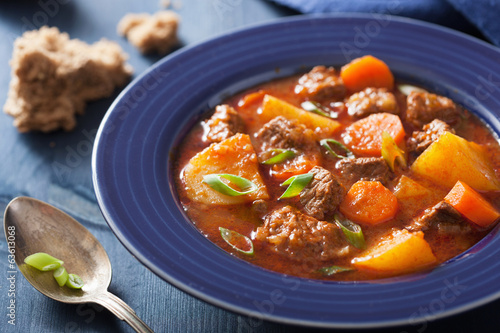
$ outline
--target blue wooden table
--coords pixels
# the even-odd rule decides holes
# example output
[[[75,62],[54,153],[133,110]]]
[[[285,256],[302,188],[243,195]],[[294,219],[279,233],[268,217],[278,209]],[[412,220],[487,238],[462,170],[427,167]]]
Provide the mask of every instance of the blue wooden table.
[[[12,118],[0,112],[0,212],[4,210],[7,203],[16,196],[25,195],[49,202],[71,214],[89,229],[100,241],[107,250],[113,266],[113,280],[109,290],[127,302],[156,332],[301,332],[322,331],[273,323],[252,321],[245,317],[205,303],[173,287],[150,272],[131,256],[111,232],[101,215],[93,192],[91,174],[91,149],[95,133],[105,112],[116,95],[88,105],[85,115],[78,118],[78,126],[73,132],[37,133],[19,134],[12,124]],[[14,39],[26,31],[45,25],[56,26],[70,35],[90,43],[105,38],[117,41],[130,56],[129,62],[134,68],[136,77],[158,60],[158,56],[143,56],[125,40],[117,35],[116,26],[120,18],[128,12],[155,12],[161,8],[158,0],[133,1],[119,0],[5,0],[0,2],[0,103],[5,104],[10,76],[9,62]],[[69,305],[56,302],[44,296],[31,287],[20,273],[9,273],[6,242],[2,235],[0,242],[0,332],[131,332],[131,328],[97,305]],[[182,45],[190,45],[236,28],[298,13],[263,0],[171,0],[171,6],[182,19],[179,34]],[[374,332],[495,332],[500,325],[500,317],[497,313],[500,308],[500,300],[478,308],[446,319],[412,325],[409,320],[408,326],[374,330]],[[430,309],[414,309],[424,314]],[[15,310],[8,309],[14,299]]]

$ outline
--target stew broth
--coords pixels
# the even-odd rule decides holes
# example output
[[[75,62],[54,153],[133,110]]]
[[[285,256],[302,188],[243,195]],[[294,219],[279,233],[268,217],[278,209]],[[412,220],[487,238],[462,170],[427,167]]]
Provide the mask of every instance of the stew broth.
[[[342,238],[343,245],[339,247],[339,253],[344,250],[348,253],[332,257],[302,256],[289,249],[284,250],[272,242],[272,237],[265,238],[257,237],[258,229],[272,213],[289,206],[304,215],[308,215],[300,196],[284,199],[278,199],[287,187],[279,186],[286,178],[276,176],[276,167],[258,163],[258,170],[270,198],[263,200],[251,200],[245,203],[224,205],[200,202],[191,198],[186,183],[185,168],[193,157],[215,143],[207,138],[207,122],[214,110],[192,129],[183,140],[175,154],[174,171],[176,175],[176,187],[180,201],[192,223],[211,241],[226,251],[253,264],[273,271],[305,278],[352,281],[375,279],[430,269],[467,250],[485,236],[493,227],[498,219],[486,226],[479,226],[461,214],[463,220],[456,223],[432,222],[423,226],[414,222],[435,206],[441,203],[450,191],[450,187],[436,182],[414,170],[411,164],[423,155],[411,156],[409,140],[414,132],[423,131],[413,122],[408,121],[407,111],[408,97],[395,85],[388,90],[394,97],[398,114],[404,129],[404,141],[397,145],[405,151],[406,163],[398,163],[383,185],[393,194],[400,190],[402,177],[406,176],[427,190],[428,195],[397,197],[398,210],[393,217],[377,224],[354,222],[361,226],[366,246],[360,249],[349,243],[341,232],[336,231]],[[300,83],[309,72],[265,83],[229,98],[223,103],[235,110],[244,122],[244,133],[248,134],[261,163],[265,155],[258,147],[257,134],[268,121],[261,118],[263,101],[267,94],[301,109],[304,101],[318,101],[331,114],[338,116],[333,120],[340,125],[332,135],[327,136],[349,146],[345,130],[354,123],[378,112],[374,112],[367,116],[353,116],[349,109],[354,103],[348,99],[354,94],[347,89],[340,98],[332,95],[318,96],[317,92],[304,92],[310,85]],[[362,257],[395,230],[407,230],[411,233],[422,232],[436,260],[413,269],[393,270],[361,267],[354,265],[353,259]],[[500,170],[500,148],[495,136],[477,117],[458,107],[460,112],[458,119],[450,122],[455,135],[478,144],[487,150],[486,155],[493,170],[497,184]],[[352,184],[342,181],[344,176],[338,167],[340,159],[332,156],[318,143],[319,165],[331,173],[345,188],[343,195],[350,190]],[[221,236],[220,227],[232,230],[251,239],[255,249],[253,255],[248,255],[234,249]],[[498,190],[478,191],[481,196],[496,210],[500,210],[500,196]],[[335,225],[334,218],[340,210],[336,208],[318,220]],[[321,268],[338,266],[349,270],[326,276]],[[355,153],[355,158],[374,156]],[[304,241],[304,254],[311,244]],[[214,191],[205,183],[206,191]],[[336,70],[334,76],[341,78]],[[311,171],[306,169],[302,174]]]

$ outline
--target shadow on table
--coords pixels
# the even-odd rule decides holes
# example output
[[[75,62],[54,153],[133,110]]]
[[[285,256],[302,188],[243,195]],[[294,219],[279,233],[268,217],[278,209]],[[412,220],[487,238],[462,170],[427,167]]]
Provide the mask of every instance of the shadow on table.
[[[274,333],[278,332],[295,333],[321,333],[325,332],[340,333],[427,333],[456,332],[479,333],[496,331],[500,322],[500,317],[496,314],[500,305],[500,300],[498,300],[468,311],[440,319],[436,319],[413,324],[413,325],[398,326],[385,328],[363,329],[329,329],[309,328],[271,323],[264,323],[261,327],[255,328],[248,332],[259,333]]]

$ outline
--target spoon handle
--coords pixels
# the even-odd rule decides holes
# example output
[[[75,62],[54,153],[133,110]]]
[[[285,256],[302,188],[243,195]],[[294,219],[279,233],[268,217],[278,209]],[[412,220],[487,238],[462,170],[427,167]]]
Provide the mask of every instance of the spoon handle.
[[[131,307],[127,305],[124,301],[110,292],[105,293],[101,294],[94,297],[93,301],[101,305],[106,308],[120,319],[128,323],[136,332],[143,333],[154,333],[154,331],[145,323],[140,319]]]

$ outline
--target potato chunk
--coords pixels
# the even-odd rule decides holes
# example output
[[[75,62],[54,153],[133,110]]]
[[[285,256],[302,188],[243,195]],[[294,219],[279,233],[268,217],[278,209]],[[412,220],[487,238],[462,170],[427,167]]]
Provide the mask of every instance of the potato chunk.
[[[422,231],[411,233],[404,229],[395,231],[374,247],[370,249],[361,256],[353,259],[352,263],[356,268],[361,269],[375,271],[392,275],[396,275],[418,270],[436,263],[436,259],[429,245],[424,239],[424,235]]]
[[[448,188],[452,188],[458,180],[463,181],[473,188],[480,191],[496,191],[500,190],[500,182],[484,150],[480,145],[466,140],[449,132],[446,132],[420,155],[410,167],[413,172]]]
[[[227,205],[249,202],[259,199],[268,199],[269,197],[266,187],[258,171],[258,162],[257,157],[248,135],[244,134],[237,134],[219,143],[214,143],[193,157],[188,163],[184,169],[182,176],[188,196],[191,200],[201,203]],[[203,182],[203,176],[210,174],[218,174],[223,173],[233,174],[250,180],[257,185],[258,190],[249,194],[241,196],[230,196],[222,194],[214,190]]]
[[[398,200],[404,200],[410,198],[417,198],[421,199],[426,197],[432,195],[432,191],[425,187],[420,184],[414,180],[404,175],[402,175],[399,181],[394,190],[394,194]]]
[[[434,189],[432,191],[418,182],[402,174],[393,192],[397,199],[400,207],[400,213],[408,219],[414,216],[417,212],[422,210],[422,207],[428,207],[436,203],[443,198],[446,192]]]
[[[262,111],[260,118],[266,122],[280,115],[290,120],[295,119],[299,121],[302,124],[314,131],[320,137],[328,137],[335,133],[340,126],[340,123],[330,118],[315,114],[296,107],[282,100],[267,94],[263,101]]]

